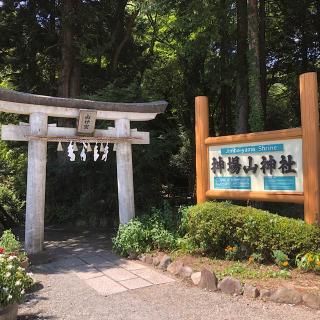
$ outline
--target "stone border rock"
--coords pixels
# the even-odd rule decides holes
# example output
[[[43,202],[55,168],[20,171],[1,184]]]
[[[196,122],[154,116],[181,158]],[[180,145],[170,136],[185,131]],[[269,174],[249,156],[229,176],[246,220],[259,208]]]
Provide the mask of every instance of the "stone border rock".
[[[281,287],[274,291],[263,289],[259,290],[257,287],[247,284],[242,284],[238,279],[231,277],[226,277],[219,281],[214,272],[209,270],[206,268],[202,268],[201,272],[198,271],[194,272],[192,268],[179,261],[172,261],[171,256],[160,253],[156,255],[146,254],[141,255],[139,258],[142,262],[152,265],[155,267],[168,272],[183,279],[190,279],[193,284],[203,289],[210,291],[220,291],[226,294],[237,296],[243,295],[244,297],[254,299],[259,298],[264,301],[271,301],[279,303],[294,305],[300,305],[302,304],[310,308],[316,309],[320,309],[320,296],[309,293],[303,294],[293,288]]]

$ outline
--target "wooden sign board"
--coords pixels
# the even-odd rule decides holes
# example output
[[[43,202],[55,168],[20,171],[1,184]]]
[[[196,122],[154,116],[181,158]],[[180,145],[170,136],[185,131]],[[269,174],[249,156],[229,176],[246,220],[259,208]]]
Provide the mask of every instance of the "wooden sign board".
[[[281,140],[243,143],[239,144],[229,144],[209,146],[209,190],[224,190],[264,192],[280,192],[299,193],[303,192],[303,177],[302,154],[302,139],[290,139],[286,140]]]
[[[320,225],[320,145],[317,74],[313,72],[300,75],[301,128],[297,128],[217,137],[209,137],[209,107],[208,98],[204,96],[198,96],[195,100],[195,119],[197,203],[201,203],[209,199],[220,199],[283,202],[288,202],[304,204],[304,218],[307,223]]]
[[[79,111],[79,115],[77,129],[77,133],[81,135],[93,135],[93,134],[95,130],[95,124],[97,116],[97,111],[95,110],[90,110],[80,109]]]

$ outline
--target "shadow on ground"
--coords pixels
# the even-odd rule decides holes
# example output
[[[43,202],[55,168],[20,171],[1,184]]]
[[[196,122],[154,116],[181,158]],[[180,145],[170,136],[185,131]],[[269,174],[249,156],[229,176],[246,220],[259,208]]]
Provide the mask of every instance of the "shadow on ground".
[[[35,314],[23,315],[18,316],[17,319],[18,320],[37,320],[54,319],[58,319],[57,317],[53,316],[42,316],[38,313]]]

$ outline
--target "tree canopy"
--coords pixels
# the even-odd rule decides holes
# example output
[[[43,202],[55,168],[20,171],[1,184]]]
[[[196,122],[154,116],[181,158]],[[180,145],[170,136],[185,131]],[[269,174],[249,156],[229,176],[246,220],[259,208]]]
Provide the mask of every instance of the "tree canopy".
[[[298,77],[302,72],[319,70],[320,64],[320,2],[316,0],[177,0],[173,1],[163,0],[69,0],[25,1],[3,0],[0,5],[0,86],[26,92],[66,97],[82,97],[107,101],[131,102],[164,99],[170,103],[166,113],[150,123],[137,124],[139,128],[151,131],[151,146],[134,146],[134,175],[136,204],[142,212],[166,198],[176,204],[192,201],[194,194],[194,96],[208,95],[210,103],[210,135],[217,135],[287,128],[300,125]],[[47,220],[52,221],[76,221],[96,225],[113,225],[117,219],[117,197],[115,159],[113,154],[107,164],[97,164],[92,162],[71,164],[57,157],[56,146],[49,143],[49,153],[47,185]],[[7,197],[16,202],[17,211],[23,211],[26,146],[19,144],[1,144],[0,168],[7,178],[0,181],[0,188],[7,188]],[[1,116],[1,123],[19,121],[18,117]],[[107,127],[108,123],[100,122],[98,127]],[[16,214],[8,213],[14,219],[18,219]],[[4,208],[4,200],[0,197],[0,204]]]

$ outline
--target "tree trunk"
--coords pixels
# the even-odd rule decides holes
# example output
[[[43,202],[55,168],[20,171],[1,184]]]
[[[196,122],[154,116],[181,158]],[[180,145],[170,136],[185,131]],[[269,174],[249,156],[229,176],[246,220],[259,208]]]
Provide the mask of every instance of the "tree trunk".
[[[79,4],[79,0],[62,0],[61,23],[61,55],[60,74],[58,92],[59,97],[78,97],[80,94],[80,64],[76,57],[74,42],[74,21],[76,13],[76,9]],[[58,118],[57,122],[58,126],[67,127],[74,127],[74,122],[72,119]],[[64,152],[58,152],[58,160],[62,166],[66,161],[66,148],[64,145]]]
[[[80,64],[76,58],[74,46],[74,27],[72,22],[75,17],[76,8],[79,4],[78,0],[77,1],[69,0],[64,0],[62,4],[61,25],[61,64],[59,84],[58,94],[62,97],[76,97],[80,95]]]
[[[248,30],[247,7],[247,0],[238,0],[237,3],[237,74],[236,97],[237,118],[236,129],[236,133],[244,133],[248,132],[248,112],[249,107],[248,86],[248,77],[247,54],[248,47],[247,38]]]
[[[230,94],[231,90],[229,78],[230,78],[230,40],[228,30],[228,23],[229,25],[228,14],[230,10],[228,6],[228,1],[224,0],[220,0],[220,15],[219,19],[220,31],[219,29],[220,35],[220,72],[221,94],[221,111],[222,115],[221,120],[221,134],[224,135],[231,133],[231,129],[232,125],[230,120],[232,119],[231,114],[231,96]]]
[[[248,28],[249,50],[248,58],[249,72],[249,101],[250,106],[249,123],[251,131],[260,131],[264,129],[264,120],[262,103],[261,94],[261,83],[260,60],[259,35],[258,12],[257,4],[257,0],[248,0]]]
[[[127,42],[129,40],[133,30],[135,21],[139,13],[138,9],[137,11],[132,14],[128,19],[126,26],[125,34],[124,34],[123,38],[115,49],[112,59],[112,69],[115,70],[117,69],[118,64],[121,52],[123,48]]]
[[[265,122],[266,116],[267,94],[267,89],[266,68],[266,56],[265,35],[265,27],[266,9],[266,5],[265,0],[260,0],[259,3],[259,35],[260,57],[260,64],[261,86],[261,98],[264,120],[264,124]]]

